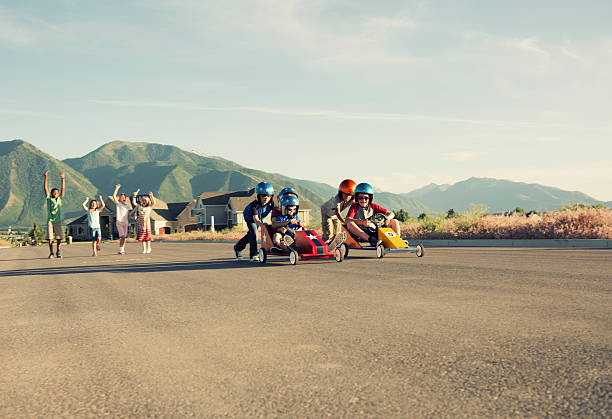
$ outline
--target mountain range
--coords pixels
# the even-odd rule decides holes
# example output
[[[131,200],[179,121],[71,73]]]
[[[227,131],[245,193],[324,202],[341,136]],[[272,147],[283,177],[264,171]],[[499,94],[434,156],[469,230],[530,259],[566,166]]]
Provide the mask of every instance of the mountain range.
[[[141,142],[112,141],[81,157],[59,160],[22,140],[0,142],[0,226],[27,226],[45,221],[45,202],[42,183],[44,171],[50,171],[50,188],[59,186],[59,172],[66,172],[66,196],[64,202],[64,219],[70,219],[82,214],[81,203],[86,196],[92,197],[99,193],[105,196],[111,194],[116,183],[122,184],[122,191],[129,193],[139,188],[144,192],[152,191],[165,202],[182,202],[190,200],[203,192],[251,189],[260,181],[270,181],[276,190],[289,186],[296,188],[301,198],[310,204],[314,218],[319,218],[317,207],[336,193],[336,188],[324,183],[288,177],[280,174],[251,169],[225,159],[201,153],[185,151],[175,146]],[[612,207],[612,202],[604,203],[579,192],[572,192],[540,185],[485,178],[471,178],[453,185],[431,184],[411,192],[400,194],[376,192],[375,201],[385,207],[392,209],[405,209],[412,216],[449,210],[462,211],[475,204],[485,205],[491,212],[501,212],[520,206],[527,210],[551,210],[567,203],[603,204]]]

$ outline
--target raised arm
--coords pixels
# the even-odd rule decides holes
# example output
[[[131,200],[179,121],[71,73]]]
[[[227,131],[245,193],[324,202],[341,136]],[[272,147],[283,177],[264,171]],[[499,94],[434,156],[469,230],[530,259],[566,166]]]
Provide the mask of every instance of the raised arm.
[[[137,201],[137,197],[139,189],[138,191],[134,192],[131,198],[131,201],[133,208],[136,208],[138,204]]]
[[[89,210],[87,206],[88,200],[89,202],[89,198],[88,196],[82,204],[83,209],[86,211],[88,211]]]
[[[49,197],[48,180],[48,172],[47,170],[44,174],[44,185],[43,183],[44,188],[45,198],[48,197]]]
[[[102,195],[99,195],[99,199],[100,203],[99,211],[102,211],[105,207],[106,206],[104,201]]]
[[[61,190],[60,195],[63,199],[65,192],[65,175],[64,173],[60,173],[61,183]]]
[[[121,186],[120,184],[116,184],[115,187],[115,189],[113,193],[112,198],[113,201],[116,205],[118,202],[117,193]]]
[[[154,197],[153,192],[149,192],[149,196],[151,203],[151,207],[155,206],[156,202],[156,201]]]

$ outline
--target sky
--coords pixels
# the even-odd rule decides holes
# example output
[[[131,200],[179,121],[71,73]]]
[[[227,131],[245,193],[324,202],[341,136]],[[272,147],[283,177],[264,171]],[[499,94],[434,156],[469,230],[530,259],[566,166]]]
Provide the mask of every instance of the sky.
[[[608,1],[484,1],[232,0],[0,1],[0,140],[23,139],[59,159],[81,156],[112,140],[157,142],[227,158],[248,167],[334,185],[346,177],[369,182],[378,189],[402,194],[430,183],[449,184],[471,177],[491,177],[579,190],[601,200],[612,200],[612,3]]]

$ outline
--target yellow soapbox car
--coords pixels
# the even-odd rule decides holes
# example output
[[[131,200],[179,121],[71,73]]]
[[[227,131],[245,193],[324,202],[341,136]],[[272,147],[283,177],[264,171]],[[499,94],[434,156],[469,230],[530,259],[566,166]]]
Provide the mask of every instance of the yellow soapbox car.
[[[421,243],[411,247],[408,242],[400,237],[390,228],[384,226],[385,218],[383,214],[375,214],[373,222],[376,227],[373,231],[365,233],[372,234],[376,234],[378,240],[376,246],[372,246],[367,242],[361,242],[359,238],[352,234],[344,225],[342,230],[346,232],[346,238],[340,247],[345,259],[348,255],[350,250],[371,250],[375,249],[377,258],[382,258],[389,253],[403,252],[414,253],[418,257],[424,257],[424,248]]]

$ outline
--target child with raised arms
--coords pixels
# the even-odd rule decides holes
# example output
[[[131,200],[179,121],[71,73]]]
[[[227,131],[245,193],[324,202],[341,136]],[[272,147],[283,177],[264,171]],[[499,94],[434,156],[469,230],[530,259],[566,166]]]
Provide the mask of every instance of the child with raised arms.
[[[97,200],[92,200],[87,207],[89,197],[86,198],[82,205],[83,209],[87,212],[87,216],[89,232],[90,237],[92,241],[92,256],[97,256],[100,249],[101,234],[100,221],[100,212],[106,207],[101,195],[99,195],[100,205]]]
[[[114,192],[112,196],[113,201],[116,205],[116,227],[120,238],[118,254],[122,255],[125,254],[125,245],[128,229],[129,224],[128,219],[128,215],[131,208],[130,207],[126,194],[122,193],[117,197],[117,193],[122,185],[116,183]]]

